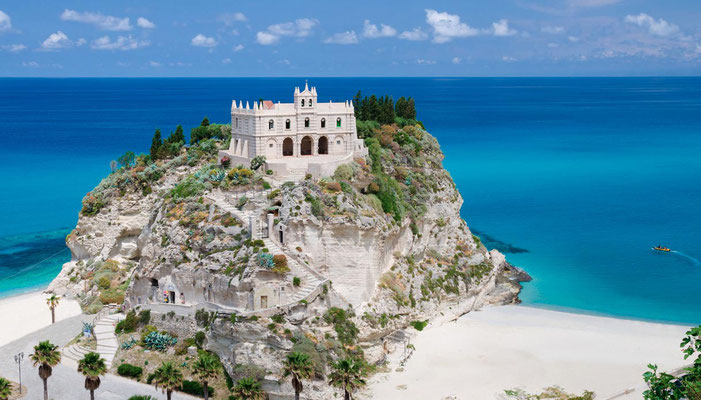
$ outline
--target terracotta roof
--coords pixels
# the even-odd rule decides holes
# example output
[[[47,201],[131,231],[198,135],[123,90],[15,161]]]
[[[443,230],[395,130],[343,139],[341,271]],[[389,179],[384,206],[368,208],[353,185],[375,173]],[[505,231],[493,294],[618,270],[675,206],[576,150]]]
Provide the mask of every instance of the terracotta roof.
[[[264,100],[266,101],[263,101],[264,108],[268,110],[274,108],[274,104],[273,102],[269,100]]]

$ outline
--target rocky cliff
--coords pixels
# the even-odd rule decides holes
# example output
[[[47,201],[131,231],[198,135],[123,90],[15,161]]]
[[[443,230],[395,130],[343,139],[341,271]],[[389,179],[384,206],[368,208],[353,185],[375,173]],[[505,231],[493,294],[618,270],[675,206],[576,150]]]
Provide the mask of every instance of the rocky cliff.
[[[210,139],[177,151],[175,156],[153,161],[144,156],[116,170],[84,198],[79,222],[66,240],[73,257],[50,286],[53,292],[79,299],[87,312],[95,312],[106,304],[122,304],[127,308],[148,308],[157,313],[177,313],[190,319],[186,331],[207,330],[208,348],[218,353],[233,376],[244,366],[261,368],[266,372],[260,377],[271,392],[284,392],[290,388],[275,384],[285,353],[292,349],[308,352],[318,361],[317,379],[324,376],[327,366],[340,357],[351,355],[375,366],[391,362],[393,346],[415,331],[411,324],[437,321],[458,316],[487,303],[517,303],[521,277],[496,250],[489,251],[473,236],[459,212],[463,200],[448,172],[442,168],[443,155],[437,141],[418,124],[376,126],[366,140],[370,156],[342,166],[330,177],[289,182],[260,168],[216,165],[216,152],[227,144]],[[331,389],[322,380],[314,381],[312,398],[325,398]],[[194,318],[195,310],[206,310],[213,318]]]

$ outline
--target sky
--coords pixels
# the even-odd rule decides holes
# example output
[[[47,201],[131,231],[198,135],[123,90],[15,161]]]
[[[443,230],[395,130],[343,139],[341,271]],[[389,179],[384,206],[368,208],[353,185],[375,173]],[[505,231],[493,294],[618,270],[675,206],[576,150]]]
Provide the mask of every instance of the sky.
[[[497,0],[481,1],[403,0],[307,1],[303,0],[233,1],[142,1],[7,0],[0,3],[0,77],[154,77],[409,76],[652,76],[701,75],[701,0]]]

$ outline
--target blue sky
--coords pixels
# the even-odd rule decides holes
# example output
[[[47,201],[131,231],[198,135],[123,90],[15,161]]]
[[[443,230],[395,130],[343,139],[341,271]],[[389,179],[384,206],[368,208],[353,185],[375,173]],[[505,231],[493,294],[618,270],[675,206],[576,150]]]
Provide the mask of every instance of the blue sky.
[[[701,74],[701,0],[572,0],[408,1],[386,0],[340,2],[336,1],[56,1],[21,0],[0,2],[0,76],[596,76],[697,75]]]

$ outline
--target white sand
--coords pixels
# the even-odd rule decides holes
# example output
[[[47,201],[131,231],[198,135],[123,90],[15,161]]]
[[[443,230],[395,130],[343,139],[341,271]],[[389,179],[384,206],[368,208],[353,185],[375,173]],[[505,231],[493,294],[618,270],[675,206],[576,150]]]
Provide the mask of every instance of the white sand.
[[[506,389],[519,388],[532,392],[553,385],[561,386],[568,391],[580,393],[586,389],[595,391],[598,399],[606,399],[634,387],[635,392],[615,399],[641,399],[644,386],[642,375],[648,363],[657,363],[661,369],[674,369],[685,365],[679,346],[687,327],[573,314],[518,306],[488,308],[468,314],[455,322],[448,322],[440,326],[430,326],[413,339],[416,350],[407,363],[404,371],[375,375],[364,397],[380,399],[441,399],[451,396],[458,399],[494,399]]]
[[[0,299],[0,316],[2,316],[0,323],[0,346],[1,346],[20,338],[25,335],[42,328],[51,324],[51,312],[46,303],[46,299],[51,296],[40,291],[36,291],[25,294]],[[75,301],[62,298],[55,310],[57,322],[66,318],[81,314],[81,310],[79,304]]]

